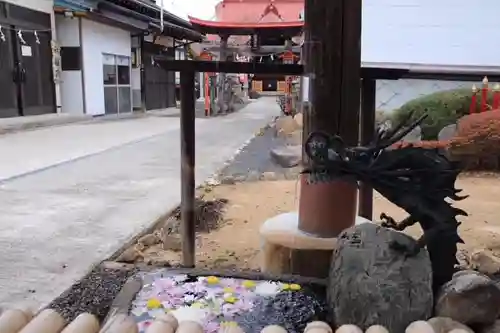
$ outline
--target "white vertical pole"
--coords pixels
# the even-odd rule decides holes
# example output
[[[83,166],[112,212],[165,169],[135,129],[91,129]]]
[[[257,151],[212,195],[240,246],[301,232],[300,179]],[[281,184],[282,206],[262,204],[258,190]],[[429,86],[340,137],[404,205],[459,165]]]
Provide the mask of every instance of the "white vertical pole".
[[[160,3],[160,8],[161,12],[160,17],[161,25],[160,23],[161,27],[161,32],[163,32],[164,28],[164,14],[163,10],[164,6],[164,0],[161,0]]]

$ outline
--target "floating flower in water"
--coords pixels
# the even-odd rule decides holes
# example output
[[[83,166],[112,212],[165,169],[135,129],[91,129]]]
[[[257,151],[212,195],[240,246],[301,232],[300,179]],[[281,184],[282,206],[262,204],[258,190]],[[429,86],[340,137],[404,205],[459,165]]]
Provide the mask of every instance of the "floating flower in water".
[[[156,298],[152,298],[147,301],[147,308],[150,309],[157,309],[162,307],[162,305],[161,301]]]
[[[205,321],[208,314],[206,310],[194,307],[190,307],[184,306],[170,312],[177,320],[179,323],[183,321],[192,321],[197,322],[202,325]]]
[[[298,284],[290,284],[290,290],[294,291],[298,291],[301,290],[301,286]]]
[[[174,278],[172,278],[175,282],[180,283],[185,282],[188,278],[189,277],[185,274],[181,275],[176,275],[172,277]]]
[[[201,309],[205,307],[205,305],[203,303],[199,302],[193,302],[195,303],[191,304],[191,307],[194,308]]]
[[[232,304],[236,303],[238,299],[234,296],[233,295],[229,295],[224,297],[224,301],[227,303]]]
[[[255,292],[257,295],[266,297],[270,296],[274,296],[280,292],[281,288],[278,284],[274,282],[269,281],[267,282],[263,282],[256,285]]]
[[[194,295],[190,294],[186,295],[184,297],[184,302],[187,303],[191,303],[195,301],[196,297]]]
[[[207,284],[211,285],[215,285],[219,283],[219,278],[215,276],[210,276],[206,278],[206,280]]]
[[[235,292],[234,288],[230,287],[225,287],[224,289],[223,287],[223,292],[226,293],[233,293]]]
[[[286,291],[291,290],[290,285],[291,284],[285,283],[283,284],[282,285],[282,290]]]
[[[234,321],[224,321],[220,323],[221,327],[237,327],[238,325],[238,323]]]
[[[247,289],[251,289],[255,287],[256,285],[257,284],[253,281],[249,280],[246,280],[242,282],[243,287],[245,287]]]

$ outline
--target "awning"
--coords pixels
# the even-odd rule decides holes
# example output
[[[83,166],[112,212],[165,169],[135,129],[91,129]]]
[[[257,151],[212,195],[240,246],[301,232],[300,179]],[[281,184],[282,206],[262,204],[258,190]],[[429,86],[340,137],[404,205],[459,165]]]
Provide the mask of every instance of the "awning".
[[[97,7],[97,1],[85,0],[54,0],[54,7],[59,8],[70,11],[77,12],[86,12],[95,10]]]

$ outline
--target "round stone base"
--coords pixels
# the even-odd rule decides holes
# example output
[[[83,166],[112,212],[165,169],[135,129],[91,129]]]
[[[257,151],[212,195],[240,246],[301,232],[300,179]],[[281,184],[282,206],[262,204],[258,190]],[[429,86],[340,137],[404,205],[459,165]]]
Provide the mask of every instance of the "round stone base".
[[[260,233],[262,241],[261,258],[261,270],[266,273],[279,275],[282,274],[296,274],[292,268],[291,256],[292,252],[297,250],[311,252],[309,251],[331,252],[336,246],[337,237],[329,238],[322,238],[302,232],[298,227],[299,223],[298,212],[291,212],[278,215],[264,222],[260,229]],[[373,223],[365,218],[358,216],[354,224]]]

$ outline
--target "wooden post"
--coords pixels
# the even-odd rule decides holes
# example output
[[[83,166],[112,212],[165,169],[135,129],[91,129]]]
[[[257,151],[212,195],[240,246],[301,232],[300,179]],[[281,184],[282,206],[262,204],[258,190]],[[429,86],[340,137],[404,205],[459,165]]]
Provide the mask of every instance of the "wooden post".
[[[182,249],[182,266],[191,268],[195,266],[195,76],[194,71],[180,71],[180,78],[181,112],[180,118],[181,164],[181,221]]]
[[[218,113],[223,114],[226,112],[225,89],[226,73],[220,72],[218,74],[217,97]],[[220,44],[219,57],[219,61],[227,61],[228,46],[228,42],[229,36],[224,35],[220,37]]]
[[[305,73],[309,78],[309,110],[304,115],[306,125],[304,137],[308,136],[310,131],[320,131],[341,136],[347,145],[358,145],[359,131],[361,40],[361,0],[305,0],[306,55]],[[342,181],[330,183],[308,184],[304,175],[301,180],[301,189],[299,205],[299,230],[323,238],[337,236],[342,230],[353,225],[356,217],[357,190],[355,186]],[[313,251],[309,253],[294,250],[291,260],[293,273],[319,277],[324,277],[327,273],[332,251]],[[311,269],[311,262],[316,262],[315,268]]]
[[[361,100],[360,131],[361,136],[360,139],[362,145],[367,145],[373,140],[375,133],[375,120],[376,88],[376,80],[367,78],[362,80],[361,91]],[[358,215],[371,220],[373,219],[373,189],[366,184],[362,183],[359,193],[359,200]]]

